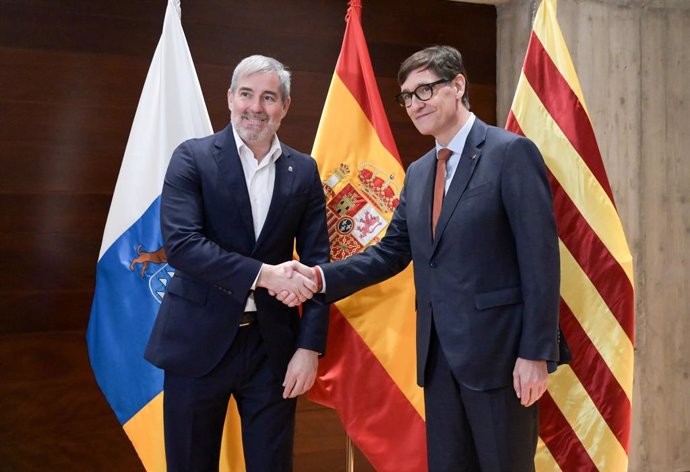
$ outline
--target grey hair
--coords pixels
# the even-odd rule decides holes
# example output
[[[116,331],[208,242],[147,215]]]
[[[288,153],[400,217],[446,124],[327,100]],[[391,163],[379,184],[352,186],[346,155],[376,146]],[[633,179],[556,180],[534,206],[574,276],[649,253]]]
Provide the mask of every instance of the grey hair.
[[[256,73],[273,72],[277,74],[280,82],[280,91],[282,100],[285,101],[290,95],[291,76],[290,72],[284,64],[273,58],[261,55],[253,55],[243,59],[235,68],[232,77],[230,87],[230,92],[235,93],[237,88],[237,83],[241,77],[249,76]]]

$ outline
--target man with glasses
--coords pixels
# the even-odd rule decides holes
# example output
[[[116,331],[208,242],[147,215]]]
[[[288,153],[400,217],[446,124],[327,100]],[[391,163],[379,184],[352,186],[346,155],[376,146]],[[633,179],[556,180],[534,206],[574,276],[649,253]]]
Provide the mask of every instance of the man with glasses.
[[[417,311],[417,362],[418,384],[424,386],[429,472],[533,472],[538,426],[537,401],[547,388],[547,372],[554,370],[559,357],[559,249],[551,193],[543,160],[536,146],[525,138],[482,122],[470,111],[467,76],[460,53],[450,46],[435,46],[417,52],[402,63],[397,77],[402,91],[396,97],[421,134],[434,136],[437,146],[409,166],[399,204],[382,241],[345,260],[319,266],[316,271],[294,263],[293,267],[323,286],[327,301],[334,301],[399,273],[413,260]],[[285,303],[295,303],[294,296],[281,295]]]

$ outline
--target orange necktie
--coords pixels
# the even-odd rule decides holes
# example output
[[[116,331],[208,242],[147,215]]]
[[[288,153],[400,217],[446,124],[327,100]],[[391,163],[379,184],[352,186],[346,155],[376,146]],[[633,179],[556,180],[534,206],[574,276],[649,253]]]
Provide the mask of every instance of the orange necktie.
[[[438,155],[434,187],[432,217],[432,234],[435,238],[435,230],[440,214],[445,191],[446,167],[448,160],[452,154],[451,149],[443,148],[438,151]]]

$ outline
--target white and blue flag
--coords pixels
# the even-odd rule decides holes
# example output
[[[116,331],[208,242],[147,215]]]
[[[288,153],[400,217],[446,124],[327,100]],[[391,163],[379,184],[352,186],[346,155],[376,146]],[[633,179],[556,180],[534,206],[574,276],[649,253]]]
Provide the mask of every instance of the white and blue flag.
[[[97,382],[134,445],[147,470],[163,471],[162,442],[153,438],[162,438],[162,415],[160,404],[154,407],[160,411],[146,412],[153,399],[158,397],[163,389],[163,372],[146,361],[142,356],[168,282],[175,270],[167,265],[163,249],[159,218],[160,198],[164,177],[172,152],[183,140],[212,134],[212,129],[195,69],[181,24],[179,0],[169,0],[161,37],[154,54],[137,108],[108,215],[97,265],[96,285],[87,334],[88,351]]]

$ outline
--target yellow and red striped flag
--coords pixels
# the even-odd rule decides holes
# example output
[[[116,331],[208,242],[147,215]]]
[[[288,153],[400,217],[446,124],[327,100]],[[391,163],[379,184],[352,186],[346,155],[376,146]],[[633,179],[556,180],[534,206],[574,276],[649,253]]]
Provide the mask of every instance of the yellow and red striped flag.
[[[332,305],[327,354],[320,362],[317,382],[310,392],[311,399],[336,409],[348,435],[379,472],[426,471],[426,445],[422,390],[416,384],[414,291],[412,269],[408,268],[396,277],[358,293]],[[332,261],[343,259],[378,241],[385,232],[402,189],[404,172],[381,101],[361,24],[361,0],[352,0],[347,11],[344,39],[322,114],[312,154],[318,161],[327,201],[327,210]]]
[[[540,402],[540,442],[537,454],[537,470],[541,472],[568,472],[581,471],[622,472],[627,470],[633,378],[634,293],[632,259],[575,70],[556,18],[556,0],[543,0],[537,12],[522,71],[506,127],[510,130],[528,137],[536,143],[545,159],[554,196],[554,206],[558,225],[562,277],[561,286],[561,326],[573,353],[573,361],[567,366],[562,366],[550,380],[548,391]]]

